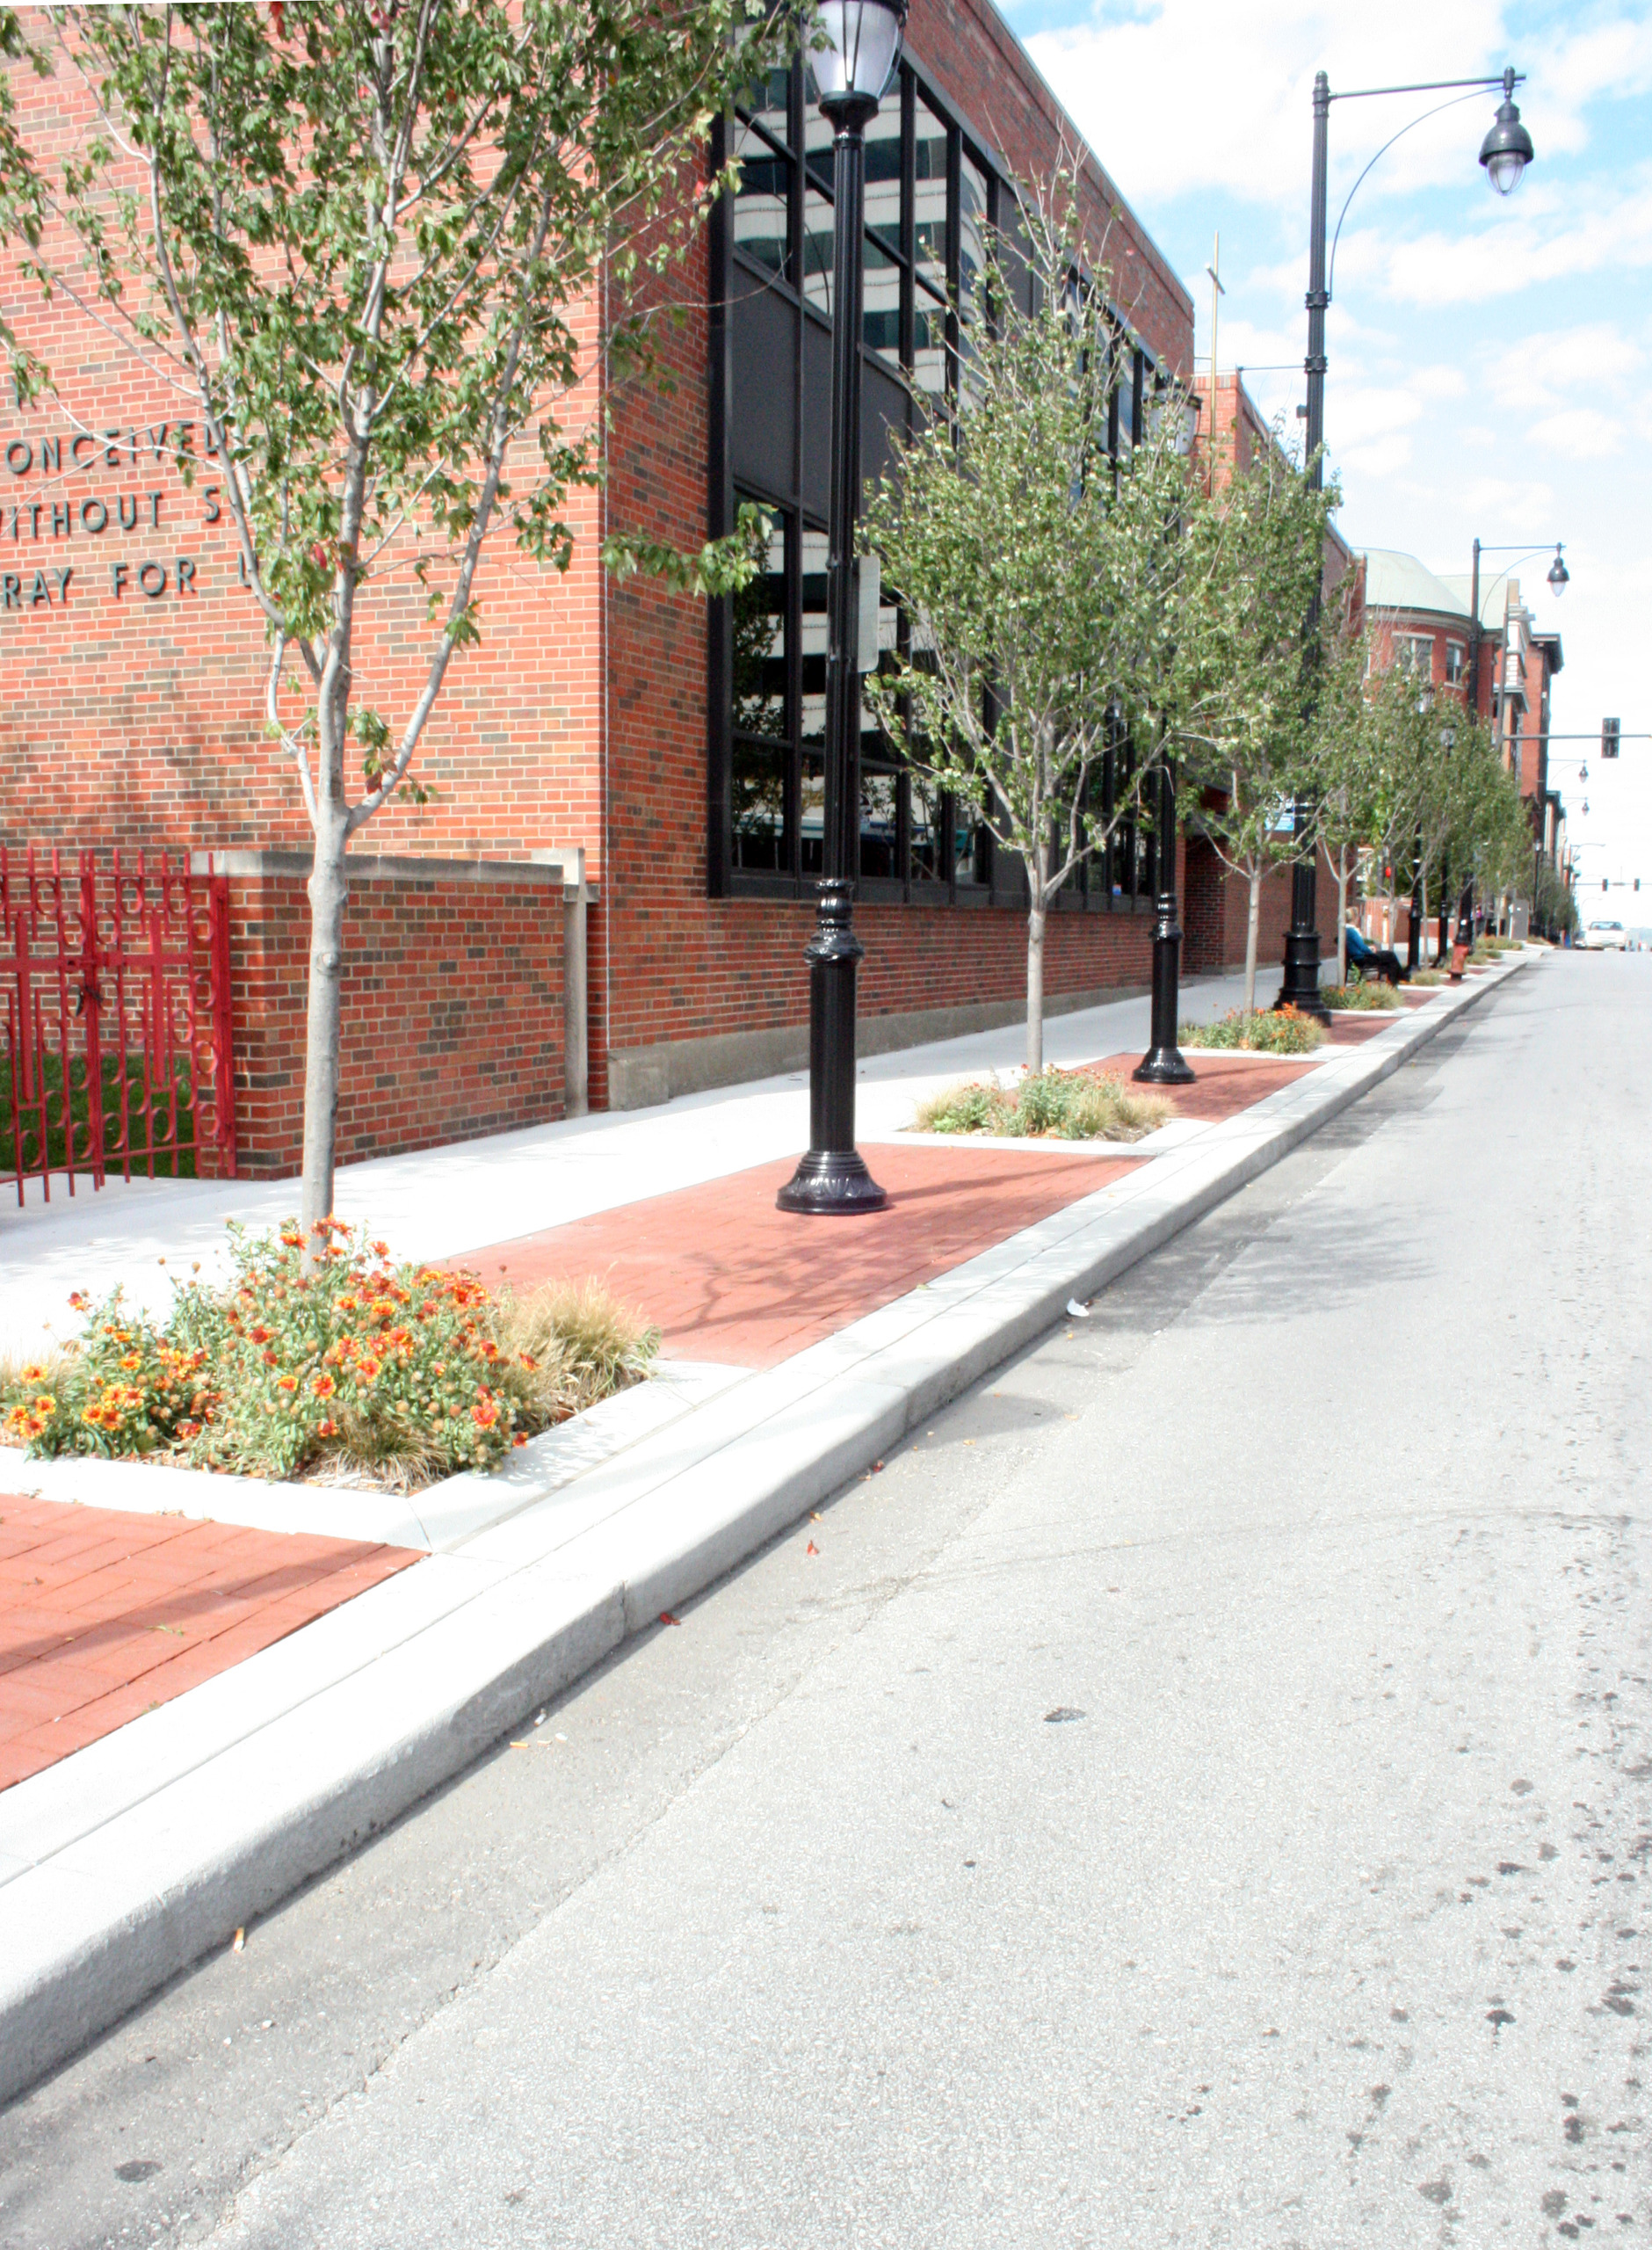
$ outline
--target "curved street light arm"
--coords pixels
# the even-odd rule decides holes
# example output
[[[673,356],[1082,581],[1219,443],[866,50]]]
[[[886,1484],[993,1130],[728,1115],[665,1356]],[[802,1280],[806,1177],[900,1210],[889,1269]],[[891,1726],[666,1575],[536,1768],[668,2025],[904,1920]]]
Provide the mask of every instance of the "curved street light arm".
[[[1397,142],[1416,127],[1450,108],[1470,99],[1489,83],[1502,83],[1501,79],[1494,82],[1474,82],[1474,91],[1453,96],[1452,100],[1438,105],[1411,120],[1381,146],[1358,177],[1342,207],[1331,243],[1326,294],[1329,301],[1334,291],[1335,258],[1342,226],[1354,196],[1372,170]],[[1333,95],[1332,99],[1351,98]],[[1396,89],[1375,91],[1412,91]]]

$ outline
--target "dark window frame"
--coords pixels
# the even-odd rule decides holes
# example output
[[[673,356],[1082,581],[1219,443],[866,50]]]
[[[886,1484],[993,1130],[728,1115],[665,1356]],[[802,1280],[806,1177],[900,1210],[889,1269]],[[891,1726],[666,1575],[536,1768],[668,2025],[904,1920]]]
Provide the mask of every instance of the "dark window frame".
[[[736,198],[719,198],[711,221],[708,517],[710,536],[723,537],[733,526],[737,498],[756,499],[786,525],[787,698],[785,869],[771,872],[736,867],[732,824],[733,692],[732,604],[726,599],[708,602],[707,889],[712,896],[765,896],[812,901],[815,878],[801,867],[802,729],[802,548],[805,532],[823,533],[828,526],[806,499],[805,366],[808,323],[829,336],[831,323],[806,296],[804,213],[810,191],[831,202],[830,184],[811,167],[806,142],[806,70],[800,60],[790,70],[784,141],[762,116],[741,111],[714,127],[713,163],[725,162],[737,122],[791,167],[786,276],[742,252],[735,239]],[[961,169],[966,156],[986,183],[986,225],[1005,233],[1016,202],[1014,183],[955,107],[909,54],[901,68],[900,238],[867,228],[899,271],[899,364],[861,338],[862,362],[905,390],[907,427],[913,415],[916,312],[932,294],[917,279],[916,129],[920,100],[946,133],[946,395],[955,401],[960,379],[959,296],[962,229]],[[736,466],[733,434],[736,296],[772,291],[793,315],[791,483],[782,490]],[[983,831],[953,791],[941,793],[938,875],[915,874],[912,862],[912,775],[889,747],[888,764],[897,768],[896,820],[898,876],[862,876],[857,896],[872,902],[1026,908],[1028,882],[1019,859],[990,838],[985,882],[958,882],[956,846],[960,820]],[[1127,854],[1120,834],[1105,854],[1107,879],[1098,880],[1103,860],[1086,860],[1079,885],[1057,902],[1062,911],[1150,911],[1152,897],[1141,882],[1141,853],[1133,831]],[[1146,384],[1138,372],[1132,411],[1134,432],[1141,433]],[[1120,318],[1119,338],[1135,350],[1135,367],[1155,364]],[[1130,880],[1112,896],[1111,871],[1116,859]],[[1116,397],[1109,440],[1117,444]],[[851,789],[859,798],[859,758]]]

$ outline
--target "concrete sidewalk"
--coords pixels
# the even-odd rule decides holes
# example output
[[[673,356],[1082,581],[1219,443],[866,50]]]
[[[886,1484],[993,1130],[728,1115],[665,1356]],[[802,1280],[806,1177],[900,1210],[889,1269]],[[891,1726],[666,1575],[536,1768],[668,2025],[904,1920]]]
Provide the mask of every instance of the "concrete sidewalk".
[[[1100,1186],[766,1368],[684,1367],[533,1442],[496,1476],[458,1477],[408,1499],[273,1487],[119,1464],[27,1464],[27,1483],[47,1496],[195,1513],[197,1485],[220,1521],[243,1521],[249,1506],[296,1529],[283,1506],[324,1507],[337,1535],[424,1548],[427,1559],[0,1796],[0,2099],[33,2082],[185,1966],[416,1802],[633,1632],[668,1629],[675,1609],[882,1454],[935,1408],[1297,1144],[1532,955],[1409,1009],[1302,1070],[1279,1067],[1277,1089],[1235,1115],[1172,1124]],[[566,1145],[604,1151],[585,1178],[589,1195],[612,1190],[615,1142],[649,1136],[664,1161],[670,1121],[704,1107],[720,1117],[672,1159],[685,1187],[752,1166],[764,1133],[792,1127],[778,1157],[796,1150],[801,1089],[784,1083],[633,1118],[554,1129]],[[948,1083],[982,1063],[931,1049],[923,1072],[907,1057],[880,1058],[885,1109],[869,1099],[866,1143],[897,1133],[920,1086]],[[1112,1009],[1052,1026],[1054,1059],[1078,1063],[1139,1043]],[[509,1210],[511,1239],[532,1223],[533,1196],[496,1178],[461,1185],[471,1248],[488,1209]],[[522,1135],[526,1172],[561,1173],[557,1219],[578,1167],[552,1164]],[[163,1240],[188,1231],[190,1199],[171,1189]],[[629,1194],[593,1207],[612,1208],[656,1183],[632,1161]],[[1210,1013],[1232,1001],[1206,987]]]
[[[337,1215],[388,1238],[396,1255],[421,1260],[450,1259],[489,1245],[800,1153],[808,1142],[807,1074],[793,1073],[625,1113],[607,1113],[340,1168],[337,1179]],[[170,1302],[170,1275],[221,1270],[226,1220],[260,1230],[296,1211],[298,1182],[112,1181],[95,1194],[85,1181],[71,1199],[60,1175],[46,1204],[34,1183],[26,1210],[0,1208],[0,1352],[25,1354],[40,1350],[46,1327],[72,1334],[78,1324],[67,1301],[72,1290],[98,1297],[120,1283],[133,1306],[162,1313]],[[1025,1052],[1024,1027],[1016,1026],[866,1059],[858,1066],[859,1140],[869,1147],[902,1137],[919,1100],[964,1078],[1018,1071]],[[1046,1061],[1063,1068],[1120,1049],[1146,1050],[1150,1002],[1140,997],[1048,1020],[1045,1036]],[[1243,1004],[1242,977],[1195,982],[1184,994],[1183,1020],[1210,1021]]]

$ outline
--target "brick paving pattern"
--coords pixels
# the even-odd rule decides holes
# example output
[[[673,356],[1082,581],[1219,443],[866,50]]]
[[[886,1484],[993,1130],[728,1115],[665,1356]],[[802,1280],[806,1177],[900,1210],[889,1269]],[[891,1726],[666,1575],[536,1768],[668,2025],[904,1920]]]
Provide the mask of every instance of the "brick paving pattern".
[[[773,1198],[795,1167],[792,1160],[772,1164],[498,1245],[456,1260],[493,1280],[501,1264],[517,1286],[592,1276],[659,1326],[672,1355],[752,1367],[769,1367],[1121,1176],[1141,1160],[1081,1147],[1062,1153],[977,1149],[962,1143],[957,1149],[880,1144],[866,1151],[872,1171],[892,1199],[884,1213],[801,1219],[776,1210]]]
[[[1141,1087],[1141,1091],[1166,1096],[1178,1117],[1215,1122],[1235,1114],[1302,1076],[1315,1066],[1309,1061],[1284,1062],[1229,1051],[1187,1050],[1184,1058],[1195,1071],[1195,1084],[1190,1086]],[[1108,1056],[1087,1067],[1093,1075],[1112,1077],[1130,1085],[1130,1074],[1141,1062],[1141,1051],[1134,1050]]]
[[[242,1659],[417,1560],[417,1551],[306,1535],[275,1534],[167,1515],[149,1516],[13,1495],[0,1495],[0,1789],[13,1784]]]

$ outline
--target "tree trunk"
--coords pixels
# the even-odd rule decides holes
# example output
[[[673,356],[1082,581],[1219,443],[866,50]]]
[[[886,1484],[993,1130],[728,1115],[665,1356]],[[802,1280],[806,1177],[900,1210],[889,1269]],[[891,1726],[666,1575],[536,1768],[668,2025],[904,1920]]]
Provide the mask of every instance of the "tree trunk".
[[[1427,876],[1425,871],[1422,877],[1419,889],[1421,919],[1421,933],[1419,939],[1419,962],[1427,966],[1429,957],[1427,950],[1428,905]]]
[[[1245,966],[1244,1011],[1248,1016],[1255,1012],[1259,925],[1259,904],[1261,872],[1259,866],[1250,874]]]
[[[308,977],[301,1221],[307,1254],[314,1242],[316,1225],[333,1215],[336,1122],[339,1078],[344,918],[348,884],[346,860],[348,828],[343,806],[325,806],[317,826],[312,875],[308,886],[311,906],[312,933]]]
[[[1029,911],[1027,949],[1026,1064],[1028,1075],[1037,1075],[1043,1068],[1042,1029],[1043,1015],[1043,948],[1047,915],[1045,908],[1035,898]]]
[[[1349,875],[1347,847],[1339,848],[1337,866],[1338,920],[1337,935],[1337,983],[1339,987],[1345,985],[1347,979],[1347,897]]]

